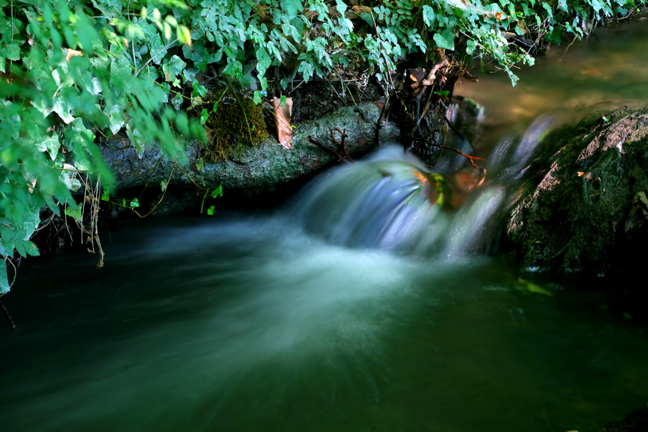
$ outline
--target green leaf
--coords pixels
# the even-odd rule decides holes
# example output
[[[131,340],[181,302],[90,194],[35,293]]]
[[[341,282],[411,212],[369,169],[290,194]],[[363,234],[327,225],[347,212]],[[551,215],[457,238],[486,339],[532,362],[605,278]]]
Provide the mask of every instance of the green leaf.
[[[110,200],[110,196],[107,190],[103,190],[102,193],[101,200],[104,201],[109,202]]]
[[[55,160],[58,154],[61,144],[57,135],[53,135],[48,137],[37,143],[37,147],[41,152],[47,151],[51,159]]]
[[[204,159],[202,158],[200,158],[196,164],[196,169],[199,171],[201,171],[204,166]]]
[[[218,102],[215,102],[212,109],[213,112],[216,113],[218,108]]]
[[[282,95],[280,98],[281,104],[284,108],[286,105],[286,100],[287,100],[285,95]]]
[[[160,183],[160,186],[163,193],[166,190],[167,186],[167,182],[166,180],[162,180]]]
[[[75,210],[74,210],[70,207],[69,206],[65,208],[65,214],[69,216],[78,221],[81,221],[82,217],[81,207]]]
[[[191,33],[189,29],[185,26],[181,25],[176,28],[176,35],[181,44],[191,46],[192,42],[191,37]]]
[[[211,196],[214,198],[221,197],[223,196],[223,192],[222,185],[218,185],[220,186],[216,188],[211,192]]]
[[[16,242],[15,246],[20,255],[24,257],[31,256],[39,256],[40,254],[37,246],[32,242],[27,240],[23,240],[25,241]]]
[[[15,61],[20,60],[20,48],[18,44],[16,43],[11,43],[6,46],[5,53],[6,58],[10,60],[14,60]]]
[[[209,117],[209,113],[206,108],[201,111],[200,123],[204,126],[206,122]]]
[[[281,0],[280,2],[282,10],[287,14],[289,19],[296,17],[299,13],[303,11],[303,5],[301,0]]]
[[[258,105],[262,103],[262,101],[261,96],[259,91],[256,91],[255,90],[253,99],[254,103]]]
[[[173,82],[177,80],[177,76],[180,75],[186,66],[186,64],[178,55],[172,55],[171,59],[165,60],[162,68],[166,82]]]
[[[468,55],[472,55],[474,52],[476,48],[476,42],[473,40],[468,40],[466,46],[466,52]]]
[[[214,214],[215,206],[210,206],[207,210],[207,214],[211,216],[215,215]]]
[[[435,33],[433,38],[439,48],[445,49],[454,50],[455,45],[454,44],[454,35],[450,29],[446,29],[441,33]]]
[[[136,208],[140,207],[140,206],[138,198],[133,198],[130,202],[129,204],[131,208]]]
[[[192,84],[192,89],[193,87],[192,93],[192,97],[200,96],[201,97],[205,97],[207,94],[207,89],[195,80],[194,80]]]

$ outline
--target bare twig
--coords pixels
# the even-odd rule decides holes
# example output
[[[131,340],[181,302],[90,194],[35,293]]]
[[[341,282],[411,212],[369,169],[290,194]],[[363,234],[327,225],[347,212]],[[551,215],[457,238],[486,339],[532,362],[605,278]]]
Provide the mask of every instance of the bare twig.
[[[474,146],[454,127],[448,118],[444,115],[443,116],[443,117],[446,122],[451,129],[463,140],[468,143],[470,147],[474,150]]]
[[[167,182],[167,186],[164,190],[161,198],[160,199],[150,211],[144,215],[138,214],[140,213],[134,210],[133,210],[140,218],[144,218],[150,215],[159,205],[164,199],[169,183],[171,180],[175,167],[179,165],[174,160],[174,164],[168,179]]]
[[[158,55],[167,49],[172,45],[178,41],[178,39],[176,38],[168,44],[162,48],[149,59],[135,74],[135,76],[139,75],[140,72],[148,66],[150,62],[154,60]]]
[[[473,156],[466,154],[460,150],[452,147],[448,147],[443,145],[437,144],[433,142],[429,139],[425,137],[416,137],[415,140],[422,141],[434,147],[441,148],[441,149],[453,151],[467,158],[473,167],[483,172],[484,168],[480,167],[473,162],[476,160],[485,161],[485,159],[479,157]]]

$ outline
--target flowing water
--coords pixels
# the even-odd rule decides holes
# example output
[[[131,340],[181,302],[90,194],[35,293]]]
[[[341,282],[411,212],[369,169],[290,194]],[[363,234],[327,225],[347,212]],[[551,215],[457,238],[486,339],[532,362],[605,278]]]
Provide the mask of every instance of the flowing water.
[[[538,115],[552,110],[542,109],[532,114],[536,121],[506,119],[508,130],[490,145],[489,180],[455,213],[442,212],[428,203],[412,170],[422,169],[417,161],[389,147],[357,164],[334,168],[314,181],[285,207],[268,214],[221,213],[212,218],[181,218],[126,224],[105,235],[107,265],[97,271],[89,254],[68,253],[38,261],[22,272],[16,288],[4,299],[19,327],[15,332],[0,325],[0,431],[481,431],[597,431],[604,423],[648,402],[648,341],[641,327],[602,310],[607,300],[596,291],[583,291],[577,282],[567,286],[523,272],[485,254],[497,236],[497,216],[529,159],[536,153],[537,138],[561,115]],[[575,44],[563,62],[586,48]],[[624,36],[601,34],[601,40],[623,40]],[[510,94],[522,95],[531,90],[520,87]],[[494,122],[487,103],[487,121]]]

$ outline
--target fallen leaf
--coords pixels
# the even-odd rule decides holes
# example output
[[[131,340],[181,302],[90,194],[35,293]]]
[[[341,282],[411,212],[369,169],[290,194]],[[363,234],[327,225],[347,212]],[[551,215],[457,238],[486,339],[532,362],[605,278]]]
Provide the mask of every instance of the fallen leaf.
[[[532,293],[534,293],[546,295],[551,297],[554,294],[549,291],[531,282],[529,282],[519,277],[518,280],[523,286],[526,290]]]
[[[372,8],[367,6],[354,6],[351,8],[355,13],[359,14],[364,13],[370,13],[372,12]]]
[[[273,97],[273,107],[276,121],[277,135],[279,141],[283,147],[289,150],[292,149],[292,128],[290,123],[291,119],[293,102],[292,98],[279,98]],[[285,99],[285,104],[282,104],[282,99]]]
[[[68,63],[72,57],[77,56],[83,56],[82,52],[71,49],[67,49],[66,60]]]

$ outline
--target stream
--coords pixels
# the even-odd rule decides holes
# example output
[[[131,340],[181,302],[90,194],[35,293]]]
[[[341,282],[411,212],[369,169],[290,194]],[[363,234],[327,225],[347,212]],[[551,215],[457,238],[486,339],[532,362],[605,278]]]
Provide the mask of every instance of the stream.
[[[355,164],[336,167],[318,177],[281,209],[260,213],[217,212],[213,217],[180,217],[124,223],[102,236],[106,254],[106,267],[95,270],[96,257],[83,252],[68,252],[38,260],[20,273],[16,287],[3,299],[19,328],[14,331],[0,324],[0,428],[1,432],[44,431],[440,431],[447,432],[506,431],[598,431],[604,424],[648,403],[648,337],[640,323],[609,313],[605,295],[578,279],[559,280],[513,266],[489,255],[498,234],[500,211],[520,180],[519,173],[536,152],[537,138],[553,124],[575,120],[592,111],[648,103],[647,20],[601,28],[586,42],[551,50],[534,68],[520,71],[520,84],[512,89],[504,74],[479,76],[479,83],[462,83],[456,91],[485,105],[483,140],[474,143],[477,152],[488,156],[489,179],[456,212],[441,212],[418,192],[420,184],[412,173],[420,162],[389,146]]]

